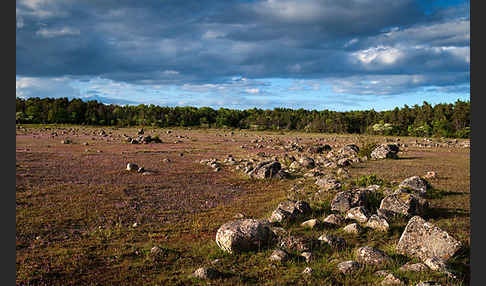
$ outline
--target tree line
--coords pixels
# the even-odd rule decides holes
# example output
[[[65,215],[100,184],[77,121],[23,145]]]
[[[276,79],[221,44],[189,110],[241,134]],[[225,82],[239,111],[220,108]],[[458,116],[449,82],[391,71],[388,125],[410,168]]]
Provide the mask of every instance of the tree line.
[[[244,110],[221,108],[216,110],[209,107],[175,107],[148,105],[141,104],[136,106],[131,105],[121,106],[112,104],[108,105],[94,100],[86,102],[76,98],[40,98],[36,97],[26,99],[16,98],[16,123],[65,123],[87,125],[98,125],[123,127],[138,126],[173,127],[177,126],[190,127],[232,128],[266,130],[294,130],[310,132],[333,133],[377,134],[381,135],[426,137],[433,136],[453,138],[470,138],[470,101],[464,101],[458,100],[454,103],[431,105],[424,100],[423,105],[406,106],[387,111],[377,112],[373,110],[343,112],[324,110],[320,111],[303,109],[275,108],[271,110],[265,110],[256,108]]]

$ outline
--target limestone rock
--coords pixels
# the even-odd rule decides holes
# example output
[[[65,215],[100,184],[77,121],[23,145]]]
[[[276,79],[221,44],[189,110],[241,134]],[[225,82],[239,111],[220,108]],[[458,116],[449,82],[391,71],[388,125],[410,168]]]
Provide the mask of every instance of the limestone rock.
[[[337,267],[340,272],[346,275],[348,275],[358,271],[359,270],[361,266],[358,262],[354,261],[345,261],[338,264]]]
[[[344,191],[337,193],[331,202],[331,211],[345,212],[354,207],[362,206],[366,206],[367,192],[363,190],[353,190],[349,191]]]
[[[335,178],[327,177],[323,177],[325,178],[320,178],[316,180],[315,184],[322,188],[322,190],[326,191],[333,190],[337,190],[341,188],[341,183],[337,180]]]
[[[139,169],[138,165],[137,165],[133,163],[128,163],[126,169],[128,171],[137,171]]]
[[[200,267],[202,268],[198,268],[192,275],[192,277],[193,277],[205,280],[210,279],[216,279],[220,277],[221,277],[221,273],[218,271],[212,268],[206,267]]]
[[[326,234],[323,234],[317,239],[324,242],[328,244],[331,248],[340,250],[345,248],[346,244],[345,240],[343,238],[335,236],[335,235],[324,233]]]
[[[391,259],[386,253],[381,250],[368,246],[363,246],[365,247],[361,247],[356,250],[356,255],[358,262],[369,265],[383,265],[388,263],[392,260]]]
[[[372,151],[370,155],[372,159],[385,159],[389,158],[394,159],[398,158],[397,154],[399,151],[399,147],[395,144],[383,144],[378,146]]]
[[[380,284],[381,285],[406,285],[403,281],[399,279],[392,274],[388,274]]]
[[[344,227],[343,230],[348,233],[357,234],[358,234],[362,231],[362,227],[358,224],[357,223],[353,223]]]
[[[305,221],[302,223],[301,224],[302,227],[311,228],[311,229],[315,227],[320,224],[320,221],[317,219],[311,219],[306,221]]]
[[[275,250],[274,250],[269,258],[269,260],[274,261],[283,262],[281,263],[286,262],[289,258],[289,257],[288,253],[282,250],[278,249],[277,249]]]
[[[385,218],[379,216],[375,214],[371,215],[373,216],[370,216],[366,224],[366,226],[367,226],[373,229],[381,231],[388,231],[389,227],[389,225]]]
[[[414,191],[420,196],[424,197],[427,191],[428,182],[418,176],[413,176],[408,178],[407,178],[400,183],[399,186],[401,188],[405,188],[410,189]]]
[[[418,216],[415,216],[410,219],[397,244],[396,248],[399,253],[418,258],[425,262],[424,259],[435,257],[445,260],[447,260],[455,254],[457,250],[461,247],[461,243],[446,232],[431,223],[427,222],[422,218]]]
[[[322,221],[326,224],[334,226],[339,226],[343,224],[345,220],[346,219],[342,216],[337,214],[331,214],[329,215]]]
[[[423,213],[424,209],[424,205],[420,202],[423,202],[417,197],[415,195],[403,192],[396,192],[383,198],[380,204],[380,209],[393,213],[402,214],[408,216],[418,215]]]
[[[258,220],[252,219],[242,219],[230,221],[222,225],[218,230],[216,236],[216,244],[223,250],[230,253],[254,250],[257,250],[271,243],[273,239],[273,233],[270,229],[268,224]]]
[[[405,264],[398,269],[402,271],[423,272],[427,271],[430,269],[423,263],[407,263]]]
[[[361,223],[364,223],[368,221],[369,213],[364,207],[359,206],[350,209],[347,211],[346,218],[349,219],[355,220]]]

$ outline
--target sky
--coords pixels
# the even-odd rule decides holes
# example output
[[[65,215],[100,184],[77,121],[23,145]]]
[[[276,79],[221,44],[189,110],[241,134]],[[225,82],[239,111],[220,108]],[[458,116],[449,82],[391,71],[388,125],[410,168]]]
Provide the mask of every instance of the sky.
[[[16,97],[66,97],[100,101],[107,104],[133,105],[186,106],[241,109],[257,108],[270,109],[281,107],[296,109],[348,111],[373,109],[379,111],[428,102],[434,104],[470,100],[470,28],[469,1],[423,0],[207,0],[148,0],[144,1],[110,0],[87,1],[71,0],[16,0]]]

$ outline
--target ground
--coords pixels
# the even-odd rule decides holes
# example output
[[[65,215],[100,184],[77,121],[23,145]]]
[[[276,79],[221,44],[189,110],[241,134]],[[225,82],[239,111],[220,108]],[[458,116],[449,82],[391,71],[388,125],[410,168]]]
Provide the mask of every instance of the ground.
[[[309,263],[296,256],[288,262],[271,266],[268,260],[272,249],[234,255],[223,253],[214,242],[217,228],[240,213],[253,218],[268,217],[280,201],[285,200],[288,190],[300,180],[310,190],[315,187],[313,180],[296,176],[286,179],[255,180],[225,166],[219,171],[198,162],[202,159],[217,158],[221,160],[230,154],[236,158],[247,158],[263,151],[268,155],[280,155],[283,150],[268,148],[241,148],[241,146],[256,146],[250,142],[257,138],[266,138],[266,145],[298,139],[300,143],[323,142],[336,146],[353,143],[361,147],[371,142],[381,143],[388,139],[399,139],[388,137],[284,132],[273,132],[176,128],[170,129],[144,128],[145,134],[158,135],[163,143],[129,144],[122,134],[137,138],[138,128],[24,125],[16,128],[16,280],[18,285],[198,285],[365,285],[379,284],[381,278],[372,275],[375,269],[368,267],[353,276],[344,276],[336,271],[337,262],[353,259],[353,249],[366,245],[378,247],[392,256],[394,262],[389,270],[414,285],[420,281],[434,280],[446,285],[468,285],[470,277],[470,168],[469,148],[453,147],[403,147],[398,160],[365,161],[348,167],[350,177],[345,183],[353,186],[358,178],[372,175],[391,186],[410,176],[422,176],[428,171],[435,171],[437,176],[428,180],[433,189],[429,199],[431,207],[426,218],[459,240],[464,245],[449,262],[459,276],[454,280],[441,273],[429,272],[418,274],[403,273],[396,270],[407,261],[417,261],[396,253],[394,248],[407,222],[403,220],[392,224],[387,234],[368,231],[358,237],[335,230],[330,231],[346,239],[347,247],[343,252],[324,247],[315,250],[315,260]],[[188,277],[202,265],[211,265],[224,273],[222,278],[207,282]],[[326,200],[312,201],[313,217],[323,219],[329,212],[330,193]],[[294,233],[317,238],[324,230],[303,230],[297,223],[285,226]],[[135,163],[153,174],[145,175],[125,170],[128,162]],[[163,253],[156,258],[150,254],[152,246],[159,246]],[[308,266],[315,270],[309,279],[300,273]],[[401,137],[399,142],[412,142],[423,139]],[[62,144],[65,139],[73,140],[71,144]],[[103,129],[107,136],[99,135]]]

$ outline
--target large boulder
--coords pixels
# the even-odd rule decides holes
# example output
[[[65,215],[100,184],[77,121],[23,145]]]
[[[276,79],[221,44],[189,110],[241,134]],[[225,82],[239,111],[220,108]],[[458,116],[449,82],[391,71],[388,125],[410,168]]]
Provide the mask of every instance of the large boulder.
[[[281,164],[277,161],[267,161],[265,162],[260,162],[251,173],[251,176],[255,178],[261,179],[277,177],[278,174],[281,169]]]
[[[419,215],[423,213],[426,206],[427,205],[425,201],[421,200],[416,196],[412,194],[403,192],[396,192],[383,198],[380,204],[380,209],[385,211],[387,213],[398,214],[402,214],[408,216]]]
[[[346,214],[346,218],[348,219],[355,220],[361,223],[365,223],[367,222],[369,217],[370,217],[369,211],[365,208],[361,206],[357,206],[359,207],[354,207],[348,210]]]
[[[414,216],[409,221],[397,244],[396,249],[399,253],[420,259],[423,261],[428,258],[435,257],[446,260],[453,256],[461,246],[461,242],[457,240],[441,229],[429,222],[427,222],[419,216]]]
[[[230,253],[257,250],[268,245],[272,242],[274,236],[268,224],[263,221],[252,219],[242,219],[230,221],[222,225],[218,230],[216,234],[216,244],[223,250]]]
[[[362,206],[366,206],[367,197],[368,193],[366,190],[362,190],[356,189],[358,190],[344,191],[337,193],[331,202],[331,211],[345,212],[354,207]]]
[[[284,201],[280,202],[276,209],[272,213],[269,219],[270,223],[279,222],[290,221],[300,216],[304,216],[309,215],[312,211],[311,207],[307,202],[303,201],[292,201]]]
[[[359,147],[357,145],[353,144],[349,144],[347,145],[346,145],[340,149],[339,148],[338,153],[346,155],[357,155],[359,151]]]
[[[370,155],[372,159],[385,159],[389,158],[394,159],[398,158],[399,147],[395,144],[382,144],[378,146],[371,152],[371,155]]]
[[[427,181],[418,176],[413,176],[408,178],[407,178],[400,183],[399,186],[401,188],[405,188],[410,190],[414,193],[418,195],[423,197],[426,194],[428,185],[429,185]]]

